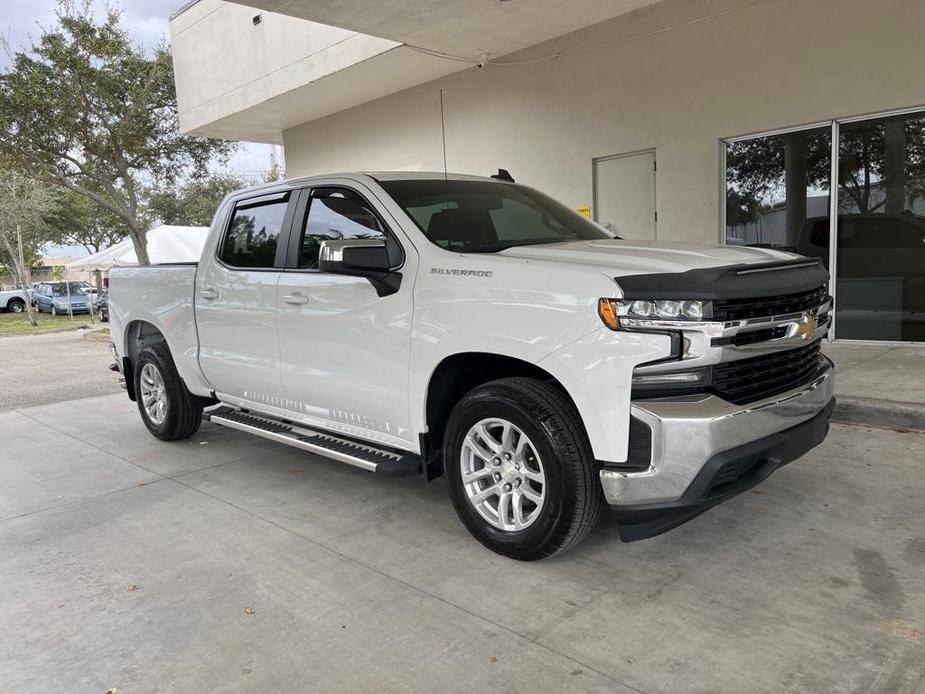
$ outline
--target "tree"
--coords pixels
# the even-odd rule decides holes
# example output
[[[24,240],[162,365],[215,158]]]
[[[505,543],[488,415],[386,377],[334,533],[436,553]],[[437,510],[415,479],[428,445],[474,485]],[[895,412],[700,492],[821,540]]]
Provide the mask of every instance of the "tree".
[[[243,178],[230,174],[221,174],[191,179],[184,185],[168,185],[152,186],[146,190],[145,212],[150,220],[169,225],[209,226],[219,204],[226,195],[247,185]]]
[[[124,222],[141,264],[147,264],[146,225],[142,213],[141,188],[151,181],[172,182],[189,173],[203,175],[210,160],[224,161],[235,146],[229,142],[179,135],[173,70],[169,51],[162,45],[149,56],[132,45],[126,32],[120,26],[120,12],[108,8],[102,21],[97,21],[87,5],[79,7],[63,0],[57,11],[57,26],[45,31],[29,51],[15,53],[10,71],[0,75],[0,154],[9,157],[34,180],[59,186],[91,200]]]
[[[65,190],[55,198],[54,203],[46,221],[49,231],[49,241],[60,245],[78,245],[84,247],[88,253],[92,254],[109,247],[123,240],[128,235],[125,223],[110,211],[97,205],[93,200],[82,195]]]
[[[37,325],[31,303],[28,299],[28,270],[27,259],[36,247],[43,244],[44,218],[49,212],[52,202],[52,198],[47,186],[32,180],[12,169],[0,168],[0,244],[13,269],[18,284],[27,299],[26,306],[30,322],[33,327]]]

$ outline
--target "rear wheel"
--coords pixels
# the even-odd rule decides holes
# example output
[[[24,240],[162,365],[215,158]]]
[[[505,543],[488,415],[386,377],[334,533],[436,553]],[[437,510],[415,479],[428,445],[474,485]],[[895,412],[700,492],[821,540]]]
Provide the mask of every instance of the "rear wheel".
[[[8,310],[14,313],[21,313],[25,310],[26,306],[25,302],[20,299],[11,299],[8,304]]]
[[[145,425],[154,436],[162,440],[170,441],[188,438],[198,431],[201,423],[203,401],[189,392],[179,375],[166,343],[153,343],[142,348],[134,370],[135,391],[138,408]]]
[[[529,378],[509,378],[486,383],[465,395],[451,413],[443,445],[444,473],[453,505],[466,528],[489,549],[519,560],[534,560],[550,556],[576,544],[596,525],[603,502],[596,464],[582,424],[573,404],[558,386]]]

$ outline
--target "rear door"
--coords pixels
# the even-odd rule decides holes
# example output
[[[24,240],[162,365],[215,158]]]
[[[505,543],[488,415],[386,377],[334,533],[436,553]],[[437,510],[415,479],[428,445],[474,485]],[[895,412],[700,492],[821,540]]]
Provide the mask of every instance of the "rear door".
[[[413,275],[402,265],[405,260],[403,248],[389,226],[394,223],[384,210],[374,204],[372,192],[357,183],[346,185],[317,187],[303,192],[302,200],[293,222],[288,268],[281,275],[278,287],[279,335],[283,391],[293,419],[402,448],[414,450],[408,425],[408,379]],[[318,253],[321,242],[330,239],[386,239],[397,275],[404,274],[396,291],[382,293],[366,278],[318,272]]]
[[[200,363],[203,374],[222,399],[234,403],[260,404],[266,407],[280,407],[282,397],[277,327],[277,286],[285,259],[287,238],[297,192],[284,191],[236,200],[224,223],[224,227],[212,258],[204,259],[197,274],[195,306],[200,345]]]

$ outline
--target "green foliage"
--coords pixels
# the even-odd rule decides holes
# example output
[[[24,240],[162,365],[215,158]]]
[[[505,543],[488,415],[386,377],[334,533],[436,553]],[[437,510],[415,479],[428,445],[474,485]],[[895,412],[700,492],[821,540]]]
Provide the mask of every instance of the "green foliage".
[[[0,167],[0,258],[0,262],[12,269],[18,286],[25,291],[27,283],[27,264],[44,242],[46,229],[44,219],[51,209],[52,198],[47,186],[28,178],[15,169]],[[30,323],[34,327],[36,323],[31,306],[27,303],[27,310]]]
[[[195,178],[182,185],[163,185],[152,187],[146,190],[145,199],[145,213],[152,222],[173,225],[200,226],[209,226],[219,204],[227,194],[246,186],[247,182],[243,178],[230,174],[221,174],[205,177]]]
[[[128,234],[126,223],[109,210],[98,205],[88,197],[64,189],[56,197],[50,213],[46,216],[47,234],[47,241],[57,244],[82,246],[91,254],[114,245],[125,238]]]
[[[87,8],[64,2],[58,6],[58,25],[44,32],[30,51],[16,53],[10,71],[0,75],[0,155],[10,158],[33,179],[60,186],[90,199],[125,223],[141,263],[147,262],[141,195],[143,186],[153,180],[169,185],[185,175],[204,174],[209,161],[226,158],[235,146],[227,142],[180,135],[171,57],[165,45],[157,48],[150,57],[134,46],[120,24],[120,12],[109,9],[99,22]]]

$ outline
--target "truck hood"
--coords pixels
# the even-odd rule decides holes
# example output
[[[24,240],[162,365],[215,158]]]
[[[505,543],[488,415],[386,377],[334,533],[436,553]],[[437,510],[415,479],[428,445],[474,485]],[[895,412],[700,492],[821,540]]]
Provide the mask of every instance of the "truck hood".
[[[620,239],[580,241],[509,248],[497,254],[503,257],[579,265],[603,271],[613,277],[642,274],[684,272],[689,270],[743,264],[752,264],[795,259],[796,255],[771,249],[731,246],[621,240]]]

